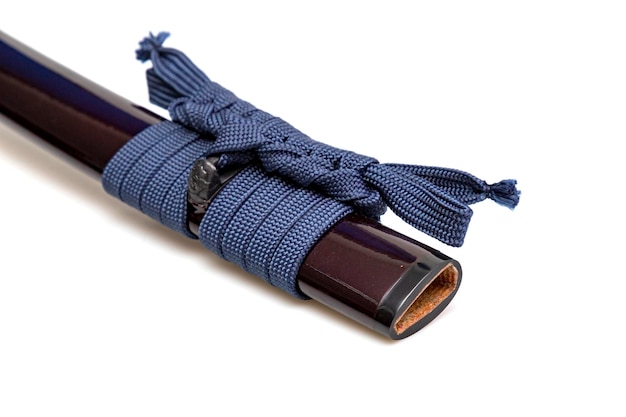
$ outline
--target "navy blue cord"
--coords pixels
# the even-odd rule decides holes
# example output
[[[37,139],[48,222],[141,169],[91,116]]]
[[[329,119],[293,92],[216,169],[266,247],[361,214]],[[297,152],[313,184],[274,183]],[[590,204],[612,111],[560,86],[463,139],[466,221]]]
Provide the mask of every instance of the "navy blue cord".
[[[173,122],[163,122],[142,132],[118,152],[105,169],[103,181],[107,191],[166,225],[191,237],[185,218],[187,178],[194,160],[209,155],[219,155],[218,170],[235,165],[250,165],[231,180],[212,202],[200,225],[200,239],[205,246],[232,262],[297,296],[301,296],[295,283],[298,268],[311,247],[327,229],[351,211],[376,219],[389,207],[409,224],[449,245],[461,247],[472,213],[468,205],[489,198],[512,209],[520,201],[515,180],[507,180],[491,185],[467,173],[452,169],[396,164],[381,164],[375,159],[316,142],[284,121],[254,107],[211,80],[180,51],[161,46],[169,34],[161,33],[143,40],[137,53],[138,60],[152,60],[153,67],[147,71],[150,101],[169,110]]]
[[[201,241],[205,246],[225,259],[234,263],[251,273],[295,296],[303,297],[297,286],[297,275],[299,267],[310,250],[323,234],[338,221],[352,211],[349,206],[309,190],[296,187],[277,176],[269,176],[257,166],[252,165],[234,177],[211,203],[201,222],[199,231]]]

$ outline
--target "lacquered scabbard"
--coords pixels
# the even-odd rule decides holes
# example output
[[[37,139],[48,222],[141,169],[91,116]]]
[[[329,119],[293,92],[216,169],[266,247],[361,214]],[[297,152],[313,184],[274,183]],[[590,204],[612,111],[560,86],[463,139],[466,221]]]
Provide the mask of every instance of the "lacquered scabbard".
[[[319,301],[388,337],[399,339],[411,335],[434,319],[450,302],[458,289],[461,279],[461,269],[458,262],[431,248],[396,232],[374,221],[352,214],[342,219],[318,241],[306,258],[298,273],[298,284],[301,291],[308,296]],[[0,32],[0,111],[44,140],[96,172],[101,173],[110,159],[121,147],[142,130],[162,120],[159,116],[95,84]],[[190,211],[191,230],[197,227],[201,218]]]

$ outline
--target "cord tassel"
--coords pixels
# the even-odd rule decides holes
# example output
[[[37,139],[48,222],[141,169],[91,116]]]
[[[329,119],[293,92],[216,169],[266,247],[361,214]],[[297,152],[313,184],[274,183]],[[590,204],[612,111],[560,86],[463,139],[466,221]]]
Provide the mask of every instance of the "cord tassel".
[[[488,186],[487,197],[500,204],[511,209],[515,208],[519,202],[520,192],[516,188],[516,180],[508,179]]]

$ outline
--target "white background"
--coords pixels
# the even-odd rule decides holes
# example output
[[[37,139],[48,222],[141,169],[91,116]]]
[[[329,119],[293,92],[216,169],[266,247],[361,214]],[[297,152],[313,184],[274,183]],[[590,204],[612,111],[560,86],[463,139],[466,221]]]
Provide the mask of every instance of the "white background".
[[[150,31],[172,31],[167,45],[184,50],[213,79],[259,107],[281,117],[318,140],[388,161],[463,168],[490,182],[516,177],[524,195],[514,212],[487,201],[477,205],[465,246],[449,249],[387,214],[383,222],[458,259],[464,268],[463,285],[449,308],[427,328],[402,342],[390,342],[315,303],[292,299],[106,195],[96,180],[49,153],[7,120],[0,122],[0,416],[391,415],[470,415],[493,416],[566,415],[625,416],[625,372],[624,173],[623,141],[626,134],[626,11],[623,1],[564,1],[312,2],[308,5],[270,1],[81,2],[20,0],[2,5],[0,29],[61,63],[140,104],[148,106],[143,65],[133,59],[137,42]]]

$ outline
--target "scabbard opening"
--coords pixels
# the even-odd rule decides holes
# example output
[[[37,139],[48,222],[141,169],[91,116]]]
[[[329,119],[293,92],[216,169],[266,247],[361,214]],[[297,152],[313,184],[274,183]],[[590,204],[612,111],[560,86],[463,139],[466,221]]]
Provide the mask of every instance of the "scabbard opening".
[[[459,272],[453,264],[448,264],[415,299],[401,315],[394,325],[395,332],[400,335],[417,323],[434,310],[438,306],[444,302],[455,290],[459,282]]]

